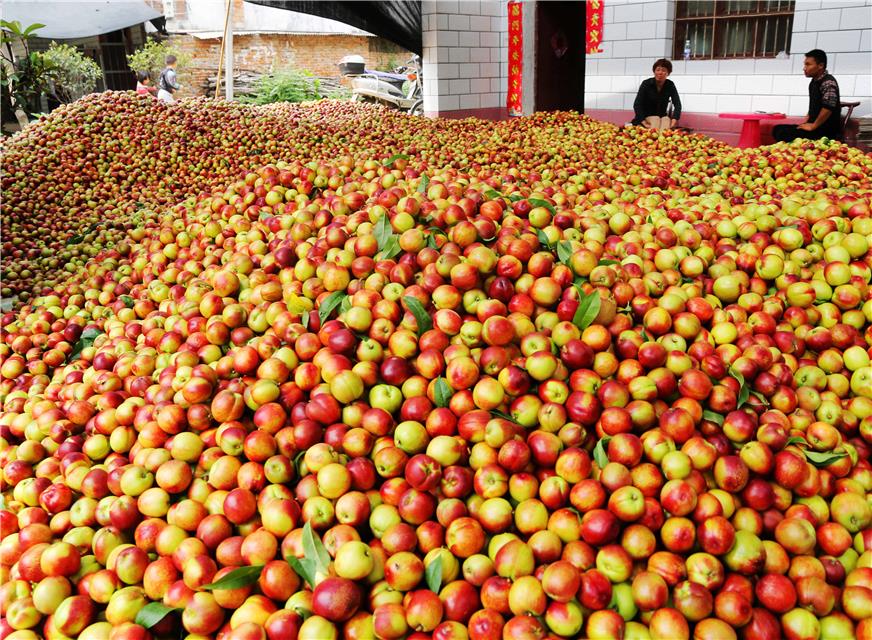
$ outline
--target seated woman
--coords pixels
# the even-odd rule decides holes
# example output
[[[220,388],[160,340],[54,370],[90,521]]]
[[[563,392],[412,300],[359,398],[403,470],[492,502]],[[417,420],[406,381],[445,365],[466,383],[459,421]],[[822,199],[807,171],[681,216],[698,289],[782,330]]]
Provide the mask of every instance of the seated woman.
[[[660,129],[668,129],[676,126],[681,114],[681,102],[675,85],[668,77],[672,71],[672,65],[670,61],[665,59],[659,59],[653,65],[654,77],[644,80],[640,86],[634,104],[635,117],[632,121],[632,125],[641,125],[647,128]],[[670,101],[674,110],[669,114],[669,106]]]

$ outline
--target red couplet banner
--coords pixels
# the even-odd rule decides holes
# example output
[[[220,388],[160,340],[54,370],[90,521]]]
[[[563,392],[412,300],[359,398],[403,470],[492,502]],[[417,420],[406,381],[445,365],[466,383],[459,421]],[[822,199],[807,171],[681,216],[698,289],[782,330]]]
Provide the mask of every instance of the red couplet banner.
[[[522,50],[523,43],[522,30],[522,2],[508,2],[508,53],[509,57],[508,66],[508,79],[507,106],[509,115],[521,115],[523,111],[522,106],[522,61],[523,57]]]
[[[586,15],[587,15],[586,44],[586,52],[590,54],[603,52],[600,47],[603,37],[604,0],[587,0]]]

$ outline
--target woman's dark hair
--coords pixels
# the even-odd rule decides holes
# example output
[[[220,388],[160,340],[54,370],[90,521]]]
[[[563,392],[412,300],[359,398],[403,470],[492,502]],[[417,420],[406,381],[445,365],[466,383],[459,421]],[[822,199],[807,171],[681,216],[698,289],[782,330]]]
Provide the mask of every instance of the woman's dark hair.
[[[138,82],[142,83],[146,80],[150,78],[148,72],[142,71],[137,71],[136,74]]]
[[[659,59],[655,61],[652,67],[652,71],[656,71],[657,67],[662,67],[666,69],[669,74],[671,74],[673,69],[672,64],[669,60],[665,59]]]

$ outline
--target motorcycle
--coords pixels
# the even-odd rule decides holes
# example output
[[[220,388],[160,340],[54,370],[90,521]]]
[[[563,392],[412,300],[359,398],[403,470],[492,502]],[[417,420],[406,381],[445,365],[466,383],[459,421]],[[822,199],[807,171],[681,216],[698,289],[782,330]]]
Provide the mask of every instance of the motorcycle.
[[[417,54],[404,65],[395,69],[393,73],[366,69],[364,59],[360,56],[347,56],[340,61],[339,68],[342,75],[351,79],[352,89],[352,101],[378,103],[415,115],[423,115],[423,95],[420,58]]]

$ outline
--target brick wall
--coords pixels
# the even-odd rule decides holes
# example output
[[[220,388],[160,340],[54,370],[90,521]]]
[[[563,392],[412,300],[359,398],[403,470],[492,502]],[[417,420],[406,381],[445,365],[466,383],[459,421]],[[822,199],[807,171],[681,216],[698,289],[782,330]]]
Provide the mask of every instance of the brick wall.
[[[505,112],[507,81],[507,4],[505,0],[425,0],[422,4],[424,103],[424,111],[429,115],[479,115],[487,117],[501,117]]]
[[[854,112],[857,116],[872,113],[872,0],[796,0],[789,58],[782,59],[700,60],[674,60],[672,78],[680,93],[684,111],[690,113],[712,113],[746,111],[779,111],[794,116],[804,115],[808,107],[808,81],[802,74],[804,52],[819,47],[828,53],[830,71],[839,81],[842,100],[859,100],[863,104]],[[631,110],[639,83],[652,75],[651,64],[659,57],[672,58],[675,0],[610,0],[605,4],[603,53],[586,56],[586,110]]]
[[[369,68],[384,68],[390,65],[404,64],[412,55],[391,43],[380,38],[365,36],[339,35],[259,34],[234,34],[234,72],[266,73],[275,68],[291,68],[309,71],[318,76],[340,79],[337,63],[343,56],[357,54],[363,56]],[[184,88],[179,96],[203,95],[207,78],[216,76],[221,47],[221,38],[199,38],[186,34],[176,34],[170,37],[170,43],[191,54],[193,64],[179,75]]]

